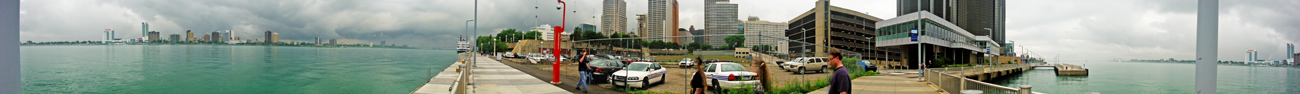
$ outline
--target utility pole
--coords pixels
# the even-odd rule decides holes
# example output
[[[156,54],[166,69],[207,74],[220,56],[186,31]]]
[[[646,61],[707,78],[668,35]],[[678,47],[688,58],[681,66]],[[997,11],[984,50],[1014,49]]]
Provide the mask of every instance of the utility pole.
[[[1195,89],[1197,94],[1213,94],[1217,93],[1217,81],[1217,60],[1218,30],[1218,0],[1198,0],[1197,17],[1197,46],[1196,48],[1197,52]]]

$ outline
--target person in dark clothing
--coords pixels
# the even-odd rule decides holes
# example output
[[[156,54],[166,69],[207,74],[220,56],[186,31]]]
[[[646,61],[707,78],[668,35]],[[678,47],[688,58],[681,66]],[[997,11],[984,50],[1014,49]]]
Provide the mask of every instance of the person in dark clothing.
[[[830,54],[827,56],[830,60],[827,64],[836,69],[833,74],[829,81],[830,87],[828,94],[849,94],[851,90],[851,80],[847,71],[842,64],[841,60],[842,54],[839,50],[835,49],[829,50]]]
[[[689,83],[692,89],[690,90],[692,90],[691,94],[704,94],[707,89],[707,83],[705,83],[705,77],[701,66],[695,66],[694,69],[696,70],[694,74],[692,76],[691,82]],[[696,61],[694,62],[701,62],[702,60],[697,56],[694,60]]]
[[[591,70],[592,70],[588,64],[591,61],[585,56],[589,53],[585,50],[583,50],[581,54],[582,57],[577,61],[579,70],[580,80],[578,83],[578,86],[574,86],[582,90],[584,93],[587,92],[587,83],[588,85],[591,79]]]

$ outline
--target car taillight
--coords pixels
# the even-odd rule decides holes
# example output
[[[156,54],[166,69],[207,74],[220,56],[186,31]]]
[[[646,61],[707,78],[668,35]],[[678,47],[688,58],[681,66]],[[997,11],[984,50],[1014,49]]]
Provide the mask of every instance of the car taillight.
[[[603,71],[599,68],[598,68],[594,71],[599,72]]]
[[[728,79],[729,80],[734,80],[737,78],[733,75],[735,74],[729,74]]]

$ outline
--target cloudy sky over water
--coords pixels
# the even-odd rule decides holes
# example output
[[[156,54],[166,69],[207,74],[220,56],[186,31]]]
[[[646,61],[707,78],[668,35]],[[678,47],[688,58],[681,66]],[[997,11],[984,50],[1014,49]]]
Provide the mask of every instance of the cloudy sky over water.
[[[141,22],[149,22],[151,31],[157,31],[164,35],[179,34],[191,29],[199,36],[220,30],[233,30],[234,36],[259,39],[266,30],[280,33],[282,40],[299,41],[313,41],[316,36],[325,39],[342,39],[344,43],[369,43],[385,40],[391,43],[430,48],[451,48],[457,36],[465,34],[465,20],[473,19],[473,0],[358,0],[352,1],[318,0],[54,0],[23,0],[20,12],[20,39],[38,41],[101,40],[103,29],[117,29],[117,37],[130,38],[140,37]],[[1043,57],[1052,58],[1059,54],[1066,61],[1127,59],[1190,59],[1194,58],[1196,4],[1195,0],[1009,0],[1007,7],[1007,39]],[[1220,60],[1243,60],[1245,49],[1260,50],[1261,59],[1272,60],[1285,59],[1284,44],[1300,42],[1300,12],[1300,0],[1220,0]],[[480,0],[478,4],[478,31],[481,36],[508,28],[525,30],[540,24],[560,25],[558,5],[554,0]],[[731,0],[740,6],[740,17],[756,16],[765,21],[785,22],[813,7],[813,0]],[[854,10],[885,19],[895,17],[895,0],[833,0],[832,5]],[[599,15],[601,0],[569,0],[569,27],[582,23],[599,24],[594,17]],[[678,0],[681,7],[681,28],[693,26],[703,27],[703,0]],[[647,13],[647,0],[627,0],[628,27],[635,27],[635,14]]]

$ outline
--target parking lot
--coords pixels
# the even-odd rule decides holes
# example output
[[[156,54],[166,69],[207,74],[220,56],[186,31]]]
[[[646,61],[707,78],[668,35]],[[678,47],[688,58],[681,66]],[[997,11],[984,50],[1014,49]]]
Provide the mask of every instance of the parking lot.
[[[688,76],[689,72],[694,72],[693,69],[682,68],[677,66],[677,62],[657,62],[669,70],[667,74],[666,73],[664,84],[659,84],[649,85],[646,91],[657,92],[687,93],[689,87],[688,82],[689,81]],[[826,79],[829,75],[829,73],[816,73],[810,72],[806,74],[798,74],[782,70],[773,64],[769,64],[768,68],[770,74],[771,80],[774,80],[772,85],[776,87],[784,87],[780,85],[783,85],[794,81]],[[516,64],[526,65],[542,70],[541,72],[549,73],[552,67],[551,65],[543,64],[530,64],[526,59],[518,58],[508,58],[502,62],[516,62]],[[566,64],[561,67],[562,78],[575,78],[579,77],[576,71],[578,67],[576,63],[566,62]],[[617,88],[604,81],[601,81],[593,85],[593,89],[597,88],[597,87],[610,89]],[[746,70],[753,71],[757,71],[757,67],[746,64],[741,64],[747,66]],[[577,83],[575,82],[565,82],[568,83]],[[616,87],[620,89],[625,87]]]

